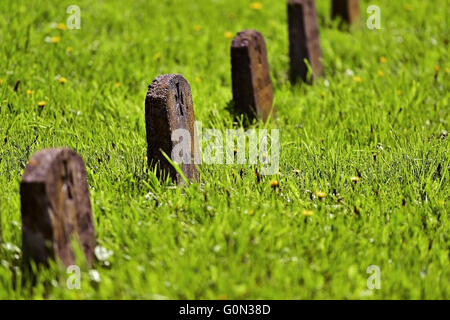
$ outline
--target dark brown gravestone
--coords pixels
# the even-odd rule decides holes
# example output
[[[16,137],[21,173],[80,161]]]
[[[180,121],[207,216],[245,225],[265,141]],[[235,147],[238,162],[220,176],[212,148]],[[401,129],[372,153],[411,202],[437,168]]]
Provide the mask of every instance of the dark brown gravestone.
[[[306,59],[312,67],[312,80],[322,74],[323,70],[321,62],[321,52],[319,36],[319,32],[316,9],[314,0],[288,0],[288,16],[289,34],[290,68],[291,66],[290,75],[291,81],[295,82],[299,79],[307,81],[308,68],[304,61]]]
[[[172,142],[172,136],[177,129],[184,129],[183,131],[189,134],[190,140],[185,141],[188,143],[186,152],[179,157],[184,159],[181,168],[184,174],[189,181],[198,181],[199,175],[196,166],[200,163],[194,160],[200,156],[197,134],[195,128],[195,118],[191,93],[190,85],[183,76],[176,74],[168,74],[159,76],[150,84],[145,103],[145,110],[147,141],[147,157],[149,166],[158,166],[158,174],[168,175],[178,183],[184,181],[175,169],[163,155],[162,150],[170,158],[172,158],[172,150],[181,144],[184,138],[179,138]]]
[[[332,19],[339,17],[343,20],[342,21],[350,25],[356,22],[359,18],[359,0],[332,0]]]
[[[273,90],[270,75],[265,42],[263,37],[258,31],[252,30],[245,30],[238,33],[232,42],[231,49],[232,81],[233,100],[236,108],[250,117],[256,116],[264,121],[266,121],[271,111],[273,116],[275,116],[274,111],[272,111],[273,97]]]
[[[80,156],[74,151],[69,149],[46,149],[36,153],[26,166],[20,187],[22,223],[22,235],[23,257],[26,266],[32,259],[38,264],[46,265],[49,259],[59,258],[66,266],[74,264],[75,259],[71,241],[78,240],[89,265],[93,262],[94,257],[95,237],[91,206],[84,162]]]

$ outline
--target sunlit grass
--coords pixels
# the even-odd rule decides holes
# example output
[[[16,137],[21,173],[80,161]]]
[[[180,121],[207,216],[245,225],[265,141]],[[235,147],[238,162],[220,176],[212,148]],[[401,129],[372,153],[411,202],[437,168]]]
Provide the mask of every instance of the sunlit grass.
[[[98,298],[191,299],[274,298],[281,299],[314,298],[431,298],[448,299],[450,295],[449,238],[449,113],[450,66],[446,1],[398,0],[370,1],[381,7],[382,29],[371,31],[365,27],[367,1],[361,1],[362,23],[349,32],[337,30],[337,23],[330,20],[330,0],[317,0],[325,75],[312,86],[289,84],[286,9],[284,1],[101,1],[76,1],[81,10],[81,30],[65,29],[66,9],[74,1],[5,1],[0,1],[0,199],[0,298]],[[230,129],[236,126],[227,106],[231,98],[230,40],[240,29],[257,28],[265,37],[274,88],[278,119],[269,123],[266,128],[280,128],[280,175],[256,177],[254,168],[246,166],[203,165],[201,182],[182,189],[158,180],[146,167],[144,101],[148,84],[160,73],[182,73],[191,84],[196,116],[205,128]],[[61,146],[74,148],[86,162],[98,244],[106,255],[90,271],[83,267],[81,290],[68,290],[66,270],[56,265],[41,271],[32,291],[20,273],[21,233],[19,185],[27,160],[39,149]],[[381,271],[381,290],[367,290],[368,266],[377,264]],[[254,129],[265,125],[254,123]]]

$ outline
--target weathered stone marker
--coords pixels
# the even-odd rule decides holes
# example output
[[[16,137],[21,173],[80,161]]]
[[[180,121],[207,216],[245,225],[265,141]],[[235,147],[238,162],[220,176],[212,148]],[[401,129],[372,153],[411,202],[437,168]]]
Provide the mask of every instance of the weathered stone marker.
[[[321,52],[319,36],[319,32],[316,9],[314,0],[288,0],[288,16],[289,34],[290,68],[291,66],[290,75],[291,81],[295,82],[299,79],[307,81],[308,69],[303,59],[307,59],[312,69],[312,80],[322,74],[323,70],[321,62]]]
[[[167,174],[175,181],[179,183],[183,181],[175,169],[163,155],[162,150],[170,158],[174,148],[181,142],[186,143],[189,150],[189,156],[180,167],[188,180],[198,180],[199,175],[194,162],[198,163],[199,151],[198,139],[195,127],[195,118],[191,93],[190,85],[183,76],[175,74],[160,75],[150,84],[145,103],[146,130],[147,136],[147,158],[149,166],[157,165],[159,168],[158,174],[162,173]],[[172,140],[173,134],[177,135],[175,130],[182,129],[191,136],[187,137],[188,141],[183,141],[184,138]]]
[[[36,153],[31,159],[26,167],[20,187],[22,223],[22,236],[23,256],[26,266],[32,260],[39,264],[47,265],[49,259],[59,258],[67,266],[75,263],[74,255],[71,240],[78,240],[86,258],[87,263],[91,264],[94,258],[95,236],[86,172],[83,160],[75,151],[68,149],[46,149]]]
[[[252,118],[256,116],[264,121],[266,121],[271,111],[273,117],[275,114],[272,110],[273,98],[273,90],[270,75],[265,42],[263,37],[258,31],[252,30],[245,30],[238,33],[232,42],[231,49],[232,81],[233,100],[236,108],[245,114]]]
[[[359,0],[332,0],[332,19],[339,17],[343,20],[342,21],[350,25],[356,22],[359,18]]]

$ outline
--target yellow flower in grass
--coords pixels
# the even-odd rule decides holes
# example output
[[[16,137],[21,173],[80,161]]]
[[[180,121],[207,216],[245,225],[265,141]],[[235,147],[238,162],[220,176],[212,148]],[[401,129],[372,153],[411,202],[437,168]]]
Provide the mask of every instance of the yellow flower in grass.
[[[200,83],[201,83],[202,79],[200,77],[196,77],[195,80],[195,82]]]
[[[402,95],[403,92],[401,90],[397,90],[397,94],[398,96]]]
[[[384,77],[384,72],[382,70],[378,70],[377,73],[378,77]]]
[[[114,88],[117,88],[121,86],[122,85],[121,82],[117,82],[114,84]]]
[[[155,60],[160,60],[161,56],[161,52],[160,54],[159,52],[155,54],[154,57]]]
[[[71,53],[73,51],[73,47],[70,46],[66,48],[66,52],[69,53]]]
[[[320,199],[322,199],[326,197],[326,193],[321,191],[317,191],[316,194],[316,196]]]
[[[437,74],[440,70],[440,66],[439,65],[435,65],[434,69]]]
[[[360,83],[362,82],[362,78],[358,76],[355,76],[353,79],[355,82]]]
[[[450,73],[450,69],[448,68],[449,67],[445,68],[445,71],[447,74]]]
[[[255,2],[251,3],[251,8],[254,10],[261,10],[262,8],[262,4],[259,2]]]
[[[27,90],[26,93],[28,95],[32,95],[33,93],[33,91],[31,90]]]
[[[63,77],[61,77],[57,80],[62,84],[65,84],[67,81],[67,79]]]
[[[361,179],[357,176],[354,176],[350,178],[351,182],[355,183],[355,184]]]
[[[66,24],[62,23],[60,23],[57,25],[57,29],[58,29],[62,31],[68,30],[67,29],[67,28]]]
[[[303,211],[302,209],[302,215],[307,216],[305,217],[309,217],[313,215],[314,214],[312,210],[308,210],[304,209]]]
[[[60,37],[56,36],[52,36],[54,37],[51,37],[51,43],[54,43],[55,44],[59,42],[60,41]]]
[[[379,59],[380,62],[382,63],[386,63],[387,62],[387,58],[383,56],[382,55]]]
[[[204,29],[203,28],[201,25],[195,25],[194,28],[195,31],[198,32]]]
[[[277,180],[273,180],[270,182],[270,186],[275,189],[276,188],[280,187],[279,186],[279,182]]]
[[[3,83],[3,79],[0,78],[0,85],[4,84]]]
[[[39,101],[38,104],[39,107],[43,107],[48,103],[45,101]]]
[[[224,33],[224,37],[228,39],[234,38],[233,37],[233,33],[229,31],[228,31]]]

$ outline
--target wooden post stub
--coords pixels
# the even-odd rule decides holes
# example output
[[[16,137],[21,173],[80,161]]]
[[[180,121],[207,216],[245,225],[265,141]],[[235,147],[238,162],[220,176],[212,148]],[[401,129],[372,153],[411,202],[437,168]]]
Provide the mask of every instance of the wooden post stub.
[[[199,155],[198,137],[195,128],[195,118],[191,93],[190,85],[183,76],[176,74],[169,74],[159,76],[153,80],[149,87],[145,103],[145,110],[147,141],[147,158],[149,166],[157,165],[159,169],[158,174],[164,173],[169,175],[172,179],[178,183],[182,182],[182,179],[175,169],[163,155],[161,151],[164,151],[168,157],[171,157],[174,147],[182,141],[188,142],[187,146],[189,153],[180,166],[184,174],[189,181],[197,181],[199,177],[198,171],[195,166],[200,164],[194,159],[198,159]],[[173,136],[178,129],[183,129],[189,136],[187,141],[183,139],[172,141]]]
[[[85,166],[81,157],[74,150],[59,148],[61,149],[45,149],[38,152],[34,155],[26,166],[20,187],[22,224],[22,241],[24,262],[28,265],[31,260],[39,264],[47,265],[49,259],[59,258],[66,266],[76,263],[71,241],[75,239],[78,240],[85,255],[87,263],[90,265],[94,260],[95,234]]]
[[[349,25],[356,23],[358,21],[360,13],[359,12],[359,0],[332,0],[332,18],[335,19],[339,16],[343,21]]]
[[[271,111],[272,111],[272,118],[275,114],[272,110],[273,101],[273,90],[270,75],[265,42],[263,36],[258,31],[252,30],[245,30],[238,33],[232,42],[231,49],[232,81],[233,100],[236,108],[251,118],[256,116],[264,121],[266,121]]]
[[[314,0],[288,0],[288,19],[289,31],[290,73],[291,82],[295,82],[299,79],[307,81],[308,68],[304,61],[306,59],[309,63],[312,69],[312,80],[322,74],[323,70],[321,62],[321,52],[316,9]]]

